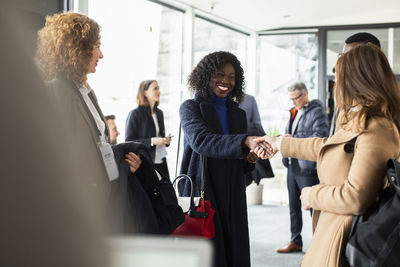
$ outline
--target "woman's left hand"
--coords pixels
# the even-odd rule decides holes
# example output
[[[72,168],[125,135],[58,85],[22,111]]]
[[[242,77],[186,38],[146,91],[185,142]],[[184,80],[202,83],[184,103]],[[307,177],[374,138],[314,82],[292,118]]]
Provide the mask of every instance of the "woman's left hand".
[[[252,163],[256,163],[259,158],[258,158],[257,154],[251,151],[247,156],[246,158],[248,162]]]
[[[135,173],[140,166],[142,162],[141,161],[140,156],[133,153],[134,152],[130,152],[124,156],[126,157],[125,161],[128,162],[130,170],[133,173]]]
[[[306,210],[310,210],[312,207],[309,201],[308,202],[309,192],[310,194],[311,187],[304,187],[301,192],[300,198],[302,202],[303,208]]]

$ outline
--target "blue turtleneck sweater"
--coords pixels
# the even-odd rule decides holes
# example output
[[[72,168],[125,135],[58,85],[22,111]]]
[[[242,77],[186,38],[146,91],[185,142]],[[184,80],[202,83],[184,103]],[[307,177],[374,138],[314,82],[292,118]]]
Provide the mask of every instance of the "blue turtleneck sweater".
[[[229,134],[229,129],[227,113],[227,107],[226,105],[227,97],[221,98],[217,96],[214,92],[211,92],[213,103],[214,106],[218,115],[223,131],[224,134]]]

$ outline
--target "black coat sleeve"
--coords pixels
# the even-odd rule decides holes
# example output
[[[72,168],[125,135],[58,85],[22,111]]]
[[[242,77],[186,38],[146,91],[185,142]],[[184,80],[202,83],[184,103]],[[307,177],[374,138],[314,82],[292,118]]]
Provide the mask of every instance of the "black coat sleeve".
[[[185,140],[196,153],[209,157],[225,159],[237,159],[246,157],[247,155],[242,147],[243,142],[247,135],[246,133],[242,134],[218,134],[213,132],[208,126],[206,122],[202,117],[199,107],[193,100],[187,100],[181,105],[180,112],[181,121],[185,136]],[[208,121],[216,118],[206,118]]]
[[[144,144],[148,147],[151,147],[151,136],[144,138],[140,136],[140,129],[147,126],[141,124],[140,113],[138,110],[132,110],[128,115],[126,122],[125,135],[125,141],[134,141],[139,142]]]

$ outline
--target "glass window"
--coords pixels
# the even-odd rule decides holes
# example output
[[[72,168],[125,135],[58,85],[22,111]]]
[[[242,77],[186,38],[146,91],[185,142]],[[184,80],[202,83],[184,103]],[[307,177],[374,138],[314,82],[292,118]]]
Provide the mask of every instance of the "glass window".
[[[381,44],[381,47],[387,56],[388,54],[388,29],[358,29],[354,30],[331,30],[327,32],[327,49],[326,58],[327,66],[326,72],[328,76],[334,76],[333,69],[337,59],[337,55],[342,52],[345,41],[348,37],[356,33],[361,32],[367,32],[372,34],[378,38]]]
[[[267,133],[283,133],[289,117],[288,109],[293,106],[292,102],[289,100],[288,87],[294,83],[301,81],[305,83],[308,89],[310,99],[314,99],[318,97],[317,91],[318,85],[318,38],[316,34],[310,33],[304,34],[294,34],[276,35],[260,36],[259,85],[258,103],[261,117],[264,128]]]
[[[270,35],[260,36],[259,41],[259,65],[258,69],[259,85],[257,97],[256,97],[264,130],[269,135],[275,135],[284,133],[285,127],[289,120],[289,110],[293,105],[289,98],[288,87],[294,83],[301,81],[305,83],[308,89],[310,99],[318,98],[318,36],[314,33],[296,33],[292,34]],[[264,190],[263,201],[275,203],[288,203],[286,188],[286,177],[287,169],[283,167],[280,153],[270,160],[276,179],[265,179],[261,182],[264,184]]]
[[[400,74],[400,28],[395,28],[394,31],[394,41],[393,66],[393,70],[395,74]]]
[[[194,66],[206,55],[212,52],[219,51],[228,51],[236,55],[241,63],[246,75],[247,58],[246,57],[248,36],[244,34],[219,25],[208,21],[198,17],[196,17],[194,22],[193,65]]]
[[[117,126],[121,134],[117,140],[122,143],[125,139],[125,121],[129,111],[137,107],[136,100],[137,89],[142,80],[153,79],[158,81],[161,93],[160,106],[164,113],[166,134],[170,133],[178,137],[179,121],[178,108],[180,104],[181,89],[182,64],[183,16],[182,12],[145,0],[121,0],[112,2],[105,0],[88,0],[88,15],[100,24],[102,41],[101,47],[104,57],[99,63],[97,72],[89,76],[89,82],[96,93],[101,107],[105,115],[115,113]],[[174,156],[169,156],[169,162],[171,175],[174,169]],[[171,145],[168,150],[169,155],[174,155],[176,150],[176,145]]]

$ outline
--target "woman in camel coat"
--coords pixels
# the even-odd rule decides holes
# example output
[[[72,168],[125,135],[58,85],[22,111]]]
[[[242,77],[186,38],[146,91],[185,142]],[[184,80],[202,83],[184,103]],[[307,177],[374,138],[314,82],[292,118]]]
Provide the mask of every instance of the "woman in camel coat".
[[[362,44],[341,56],[336,64],[337,79],[336,86],[336,101],[340,115],[337,121],[336,134],[329,138],[315,138],[299,139],[287,137],[281,138],[260,138],[259,142],[265,141],[270,144],[262,143],[256,150],[261,157],[271,156],[280,148],[283,157],[293,157],[317,162],[317,168],[320,184],[302,189],[301,198],[305,209],[313,208],[313,238],[300,266],[307,267],[317,267],[349,266],[343,254],[354,215],[368,213],[376,201],[380,191],[387,183],[385,179],[386,163],[389,158],[395,158],[399,157],[400,147],[399,129],[400,123],[400,91],[393,73],[383,52],[377,47],[371,44]]]

